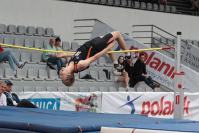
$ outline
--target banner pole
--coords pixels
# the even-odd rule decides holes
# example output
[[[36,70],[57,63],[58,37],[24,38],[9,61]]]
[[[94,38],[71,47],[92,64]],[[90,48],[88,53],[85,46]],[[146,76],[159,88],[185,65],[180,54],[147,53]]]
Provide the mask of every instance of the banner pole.
[[[174,118],[177,119],[183,119],[184,115],[184,93],[183,80],[184,74],[181,70],[180,63],[181,65],[181,32],[177,32],[177,41],[175,51],[175,66],[176,70],[174,78]]]

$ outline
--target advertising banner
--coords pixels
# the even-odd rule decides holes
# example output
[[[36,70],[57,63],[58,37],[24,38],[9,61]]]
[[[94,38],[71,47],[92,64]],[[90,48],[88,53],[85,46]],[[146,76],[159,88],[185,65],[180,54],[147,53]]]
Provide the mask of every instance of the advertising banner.
[[[22,99],[27,99],[37,106],[38,107],[42,109],[59,110],[77,111],[94,112],[100,112],[101,108],[101,94],[100,92],[96,93],[87,93],[64,92],[26,92],[24,93],[20,93],[18,94],[21,100]]]
[[[174,111],[173,94],[172,92],[155,92],[157,93],[151,92],[144,92],[146,93],[140,92],[128,92],[130,93],[122,92],[118,93],[112,92],[107,92],[109,93],[104,92],[103,94],[102,103],[102,108],[101,112],[106,113],[128,114],[138,114],[147,116],[151,117],[166,118],[173,118]],[[184,115],[186,119],[197,120],[199,120],[199,105],[197,104],[199,101],[199,93],[195,94],[191,93],[186,93],[184,97]]]
[[[19,93],[18,96],[22,99],[28,99],[38,107],[42,109],[59,110],[75,111],[94,112],[104,113],[127,114],[138,114],[151,117],[166,118],[173,118],[174,110],[174,105],[173,101],[174,97],[172,92],[114,92],[84,92],[86,93],[80,92],[26,92],[24,93]],[[184,113],[185,119],[195,120],[199,120],[199,93],[185,93],[184,100]]]

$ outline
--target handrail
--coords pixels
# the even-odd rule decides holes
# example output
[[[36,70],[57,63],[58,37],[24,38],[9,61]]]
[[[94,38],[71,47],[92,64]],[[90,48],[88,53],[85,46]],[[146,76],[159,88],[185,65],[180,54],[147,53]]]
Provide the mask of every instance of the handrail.
[[[138,27],[138,26],[142,27],[140,26],[145,27],[150,27],[148,26],[154,27],[172,36],[176,38],[178,37],[174,35],[159,27],[155,25],[134,25],[131,27]]]

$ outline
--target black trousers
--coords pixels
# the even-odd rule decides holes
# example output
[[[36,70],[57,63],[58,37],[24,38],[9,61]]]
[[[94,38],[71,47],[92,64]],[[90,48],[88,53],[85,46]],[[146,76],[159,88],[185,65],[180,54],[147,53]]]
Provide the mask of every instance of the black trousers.
[[[134,77],[130,78],[129,82],[129,86],[132,87],[133,87],[139,82],[140,82],[144,81],[147,85],[153,89],[155,89],[155,85],[153,79],[149,76],[147,79],[146,77],[141,75],[136,75],[138,76],[132,76]]]

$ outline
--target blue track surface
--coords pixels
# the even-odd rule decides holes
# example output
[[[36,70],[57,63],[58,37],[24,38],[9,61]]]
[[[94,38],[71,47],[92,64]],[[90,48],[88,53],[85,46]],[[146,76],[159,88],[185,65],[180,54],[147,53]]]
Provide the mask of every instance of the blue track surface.
[[[147,129],[170,130],[176,131],[193,132],[199,132],[199,122],[195,121],[180,120],[164,119],[149,118],[144,116],[136,115],[132,115],[110,114],[105,114],[91,113],[83,112],[59,111],[55,111],[36,109],[23,108],[9,107],[0,107],[0,132],[13,133],[26,133],[31,132],[54,133],[77,133],[81,128],[84,133],[99,133],[101,126],[114,127],[136,128]]]

